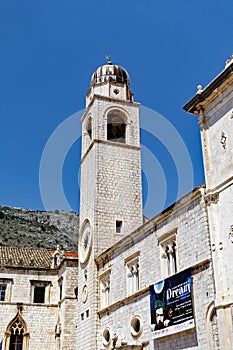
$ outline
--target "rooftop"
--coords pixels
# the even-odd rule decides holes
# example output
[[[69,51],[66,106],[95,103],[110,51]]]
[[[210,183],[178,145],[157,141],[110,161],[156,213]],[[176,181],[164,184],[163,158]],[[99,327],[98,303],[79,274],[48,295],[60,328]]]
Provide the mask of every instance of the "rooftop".
[[[183,108],[186,111],[192,114],[198,114],[200,109],[201,105],[204,104],[204,101],[209,101],[212,93],[217,91],[217,90],[221,85],[224,90],[227,86],[228,86],[227,81],[233,78],[233,57],[231,57],[231,59],[226,62],[226,65],[223,71],[203,89],[201,85],[198,86],[198,90],[195,96],[188,102],[186,104]]]
[[[45,249],[22,248],[12,247],[8,247],[0,246],[0,266],[11,267],[37,268],[45,268],[50,269],[51,267],[52,258],[54,251]],[[64,252],[62,257],[69,258],[78,258],[78,252]]]

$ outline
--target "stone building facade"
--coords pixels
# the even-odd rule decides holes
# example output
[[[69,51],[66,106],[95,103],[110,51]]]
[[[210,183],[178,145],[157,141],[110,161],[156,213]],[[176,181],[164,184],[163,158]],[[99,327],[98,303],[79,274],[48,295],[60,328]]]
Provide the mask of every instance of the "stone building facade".
[[[150,220],[143,220],[142,204],[139,103],[135,102],[131,91],[128,73],[122,67],[115,65],[109,60],[106,65],[99,67],[92,76],[90,89],[86,98],[86,110],[82,118],[82,143],[80,211],[79,258],[61,253],[59,249],[55,252],[37,251],[38,256],[44,255],[45,266],[40,262],[38,266],[16,262],[1,260],[0,286],[5,299],[0,302],[0,317],[5,321],[0,323],[0,337],[4,350],[52,349],[105,350],[117,349],[128,350],[165,350],[170,349],[231,350],[233,346],[233,279],[231,256],[233,246],[232,197],[233,171],[233,60],[228,61],[225,68],[204,90],[200,85],[196,94],[184,107],[187,112],[196,115],[200,124],[206,184],[196,188]],[[19,332],[21,325],[23,342],[18,348],[10,344],[12,333],[17,328]],[[42,288],[44,292],[43,304],[34,301],[35,290]],[[18,254],[17,249],[10,252],[11,258]],[[8,249],[1,247],[3,253]]]
[[[138,103],[134,102],[127,73],[124,69],[109,62],[96,70],[92,77],[90,90],[87,95],[87,109],[82,119],[83,127],[83,150],[81,164],[81,193],[79,253],[79,282],[77,348],[82,349],[200,349],[232,349],[232,293],[233,289],[230,256],[232,248],[232,226],[231,219],[233,152],[232,135],[233,88],[232,81],[233,61],[231,60],[217,78],[204,89],[199,86],[197,93],[183,108],[188,112],[198,115],[201,132],[205,172],[207,184],[194,190],[152,219],[143,224],[141,213],[141,197],[136,197],[141,188],[139,165],[140,161],[139,144],[139,117],[135,118],[135,113],[138,109]],[[154,299],[160,294],[150,292],[160,284],[169,285],[186,274],[190,274],[188,280],[192,286],[191,299],[184,302],[182,293],[189,283],[183,282],[166,290],[168,299],[159,301],[164,305],[169,302],[168,293],[180,293],[177,297],[173,325],[169,327],[165,326],[165,308],[157,308],[163,315],[153,316]],[[157,316],[163,319],[164,323],[160,330],[156,327]],[[183,315],[183,323],[176,320],[181,319],[182,307],[185,311]],[[193,307],[185,309],[191,302]],[[130,179],[130,173],[135,175]],[[136,221],[135,215],[140,221]]]
[[[100,282],[106,272],[110,277],[109,304],[97,310],[100,316],[100,333],[105,335],[108,329],[111,338],[116,333],[117,341],[116,348],[129,349],[170,349],[191,349],[196,348],[203,349],[207,348],[206,329],[206,314],[202,311],[207,309],[214,297],[214,286],[213,282],[211,254],[209,243],[208,229],[206,209],[203,197],[204,188],[198,188],[178,202],[175,208],[169,208],[164,212],[160,214],[130,235],[124,238],[112,248],[105,252],[96,259]],[[190,268],[193,282],[193,301],[196,323],[196,327],[190,330],[152,340],[150,310],[150,298],[149,285],[168,276],[168,259],[165,250],[169,245],[176,250],[176,260],[177,266],[170,269],[170,274]],[[131,274],[127,271],[131,262],[137,266],[138,282],[132,288],[130,284]],[[98,348],[102,349],[105,342],[103,335]]]
[[[77,292],[78,261],[77,257],[77,253],[62,252],[59,248],[54,252],[43,249],[15,248],[0,246],[0,339],[1,349],[19,350],[36,349],[46,349],[51,350],[63,348],[70,349],[75,349],[76,336]]]
[[[219,336],[219,349],[233,349],[233,270],[231,261],[233,229],[232,222],[233,196],[233,86],[233,57],[226,62],[225,69],[204,89],[199,85],[198,92],[184,108],[188,112],[198,115],[201,132],[204,165],[206,182],[205,199],[207,206],[207,210],[210,240],[212,255],[213,270],[215,290],[215,296],[212,309],[212,316],[216,323]]]

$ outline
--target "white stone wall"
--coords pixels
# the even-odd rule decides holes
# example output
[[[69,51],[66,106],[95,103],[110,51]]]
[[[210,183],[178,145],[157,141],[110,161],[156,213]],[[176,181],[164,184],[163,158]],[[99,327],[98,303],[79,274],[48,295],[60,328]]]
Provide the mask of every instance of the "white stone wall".
[[[40,350],[42,349],[55,350],[55,327],[57,315],[57,304],[59,300],[59,290],[57,286],[57,275],[48,271],[41,271],[22,269],[12,269],[2,269],[0,273],[0,278],[5,278],[13,280],[10,302],[0,302],[0,339],[4,339],[4,335],[9,324],[17,314],[17,303],[23,303],[22,316],[26,323],[27,327],[27,331],[29,334],[29,350]],[[50,299],[48,304],[32,304],[31,285],[30,280],[41,281],[47,281],[51,282],[49,293]]]
[[[92,86],[87,96],[86,101],[86,105],[88,106],[92,100],[94,95],[99,95],[109,97],[111,97],[115,99],[126,100],[127,98],[127,87],[128,86],[117,83],[110,82],[112,83],[107,82],[95,86],[94,89]],[[114,90],[117,90],[117,93],[114,92]]]
[[[231,85],[222,93],[217,93],[214,101],[204,110],[203,115],[206,121],[205,126],[201,133],[202,139],[202,144],[204,160],[206,183],[208,189],[213,189],[227,179],[233,175],[232,167],[233,163],[233,110],[233,90]]]
[[[59,327],[61,332],[60,337],[61,350],[69,349],[76,350],[77,305],[77,301],[74,291],[78,284],[78,272],[77,259],[64,259],[60,266],[60,271],[56,270],[52,270],[11,268],[2,268],[0,272],[0,279],[12,280],[10,295],[6,301],[0,302],[0,340],[4,339],[8,324],[13,320],[17,313],[17,303],[22,304],[22,310],[21,315],[26,323],[29,336],[29,346],[27,350],[40,350],[42,349],[55,350],[55,327],[60,322],[61,327]],[[46,289],[46,298],[45,303],[41,304],[33,303],[33,293],[30,281],[41,281],[49,283]],[[60,289],[58,281],[62,281],[62,298],[60,301]]]
[[[98,241],[95,241],[96,246],[98,243],[98,248],[107,248],[142,224],[142,204],[141,187],[140,156],[140,150],[130,149],[120,146],[99,144],[97,150],[99,159],[102,159],[98,166],[97,186],[96,190],[98,194],[98,203],[97,205],[98,211],[95,215],[96,228]],[[116,220],[122,220],[122,229],[121,234],[116,234]],[[100,156],[104,153],[104,157]]]
[[[232,316],[233,294],[233,277],[232,260],[233,244],[230,238],[231,225],[233,224],[232,216],[233,202],[233,101],[233,89],[229,77],[219,88],[212,92],[211,97],[203,103],[203,107],[200,113],[202,143],[206,183],[206,195],[205,199],[207,204],[210,232],[210,237],[216,289],[215,303],[216,311],[216,329],[218,329],[220,346],[221,349],[228,349],[232,348],[233,340],[233,327]]]
[[[96,189],[96,181],[93,180],[96,179],[95,153],[91,150],[92,151],[88,152],[84,160],[81,165],[81,184],[80,189],[81,187],[80,196],[80,222],[79,226],[82,230],[82,225],[84,220],[88,218],[93,228],[94,221],[94,208]]]
[[[208,234],[208,229],[206,211],[201,192],[195,199],[191,200],[192,194],[187,196],[187,203],[170,211],[168,209],[168,215],[161,219],[159,216],[153,219],[154,229],[150,222],[150,229],[147,228],[147,223],[139,236],[134,232],[126,239],[116,244],[113,248],[109,249],[105,257],[106,263],[100,267],[99,274],[102,274],[104,270],[111,269],[111,304],[107,310],[100,311],[100,324],[98,348],[103,348],[102,335],[103,330],[108,326],[112,337],[116,333],[118,337],[129,344],[134,345],[149,341],[147,349],[168,349],[172,349],[175,343],[177,348],[194,349],[208,349],[206,333],[206,314],[208,306],[214,298],[213,273],[212,266],[210,262],[210,248]],[[178,255],[180,270],[191,267],[193,283],[193,302],[196,326],[195,329],[159,339],[155,341],[151,339],[150,321],[150,304],[148,287],[161,279],[161,267],[160,248],[158,244],[160,237],[173,230],[177,232]],[[139,254],[140,274],[140,291],[133,297],[127,296],[126,287],[126,272],[125,259],[135,253]],[[143,319],[143,330],[140,337],[135,338],[131,335],[130,328],[131,317],[138,315]],[[203,192],[203,189],[197,191]]]
[[[99,331],[99,319],[97,313],[99,300],[98,291],[98,282],[96,266],[94,260],[99,253],[113,245],[117,241],[141,225],[143,221],[142,208],[141,171],[140,145],[139,104],[119,101],[103,97],[95,97],[93,101],[82,118],[83,128],[80,203],[80,229],[85,219],[89,220],[93,233],[93,244],[88,263],[84,265],[80,264],[79,277],[78,317],[77,326],[77,348],[97,349],[97,335]],[[126,117],[126,144],[116,143],[107,140],[107,115],[113,109],[120,109]],[[92,141],[86,131],[87,119],[92,117]],[[116,234],[116,219],[123,222],[121,234]],[[88,293],[87,301],[83,302],[83,289],[86,285]]]
[[[59,274],[59,278],[63,277],[62,290],[62,298],[60,302],[59,314],[61,323],[61,350],[65,350],[67,349],[72,350],[76,350],[76,338],[77,324],[78,314],[77,303],[77,299],[75,295],[75,288],[78,287],[78,264],[77,260],[75,261],[69,260],[65,261]]]
[[[92,249],[90,258],[88,264],[85,266],[80,263],[79,274],[79,291],[78,295],[77,312],[77,342],[76,349],[96,349],[98,328],[98,316],[96,312],[98,307],[97,302],[98,304],[97,285],[97,273],[94,262],[94,254]],[[85,299],[84,294],[85,288],[87,293]]]
[[[13,280],[11,296],[10,302],[15,303],[31,303],[32,298],[31,291],[31,285],[30,281],[43,281],[51,282],[49,288],[49,304],[57,304],[59,300],[59,296],[57,284],[57,273],[51,270],[38,270],[38,271],[30,269],[10,268],[2,268],[0,272],[0,278],[5,278]]]
[[[85,129],[85,119],[92,115],[93,125],[93,136],[101,142],[94,141],[92,148],[85,154],[86,147],[85,140],[83,142],[83,155],[81,173],[81,190],[80,213],[80,228],[84,219],[88,218],[92,224],[95,231],[94,238],[94,245],[100,250],[106,249],[122,237],[116,234],[116,220],[123,221],[122,231],[121,235],[126,235],[143,223],[142,211],[141,167],[140,144],[139,105],[135,104],[111,102],[107,99],[100,99],[96,98],[91,108],[86,114],[83,120],[83,134]],[[126,138],[126,144],[116,143],[107,141],[107,114],[112,109],[118,108],[122,110],[127,117]]]

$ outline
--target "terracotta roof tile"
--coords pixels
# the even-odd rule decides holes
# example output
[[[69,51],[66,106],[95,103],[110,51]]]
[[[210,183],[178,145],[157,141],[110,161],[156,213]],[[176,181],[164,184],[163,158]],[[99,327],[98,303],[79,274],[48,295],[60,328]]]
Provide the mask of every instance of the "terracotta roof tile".
[[[62,251],[63,256],[65,257],[78,258],[78,252],[68,251]],[[49,251],[51,255],[52,257],[53,255],[56,251],[54,250],[49,250]]]
[[[51,255],[49,251],[45,249],[20,248],[12,247],[8,247],[0,246],[0,266],[10,266],[37,268],[51,268]]]
[[[74,252],[66,251],[68,252],[64,252],[64,256],[67,257],[78,258],[78,252]]]

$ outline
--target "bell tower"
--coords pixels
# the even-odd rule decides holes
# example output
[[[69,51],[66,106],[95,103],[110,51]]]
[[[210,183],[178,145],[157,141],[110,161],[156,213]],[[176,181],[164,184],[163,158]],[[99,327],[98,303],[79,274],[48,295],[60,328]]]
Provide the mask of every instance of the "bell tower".
[[[81,171],[80,228],[88,220],[93,232],[93,248],[97,254],[106,249],[124,236],[143,224],[141,176],[140,135],[139,112],[139,103],[133,102],[133,95],[130,89],[128,73],[121,66],[113,65],[109,59],[107,64],[98,68],[91,77],[91,86],[86,98],[86,110],[82,118],[82,148]]]
[[[134,102],[133,95],[130,89],[129,76],[125,69],[112,63],[109,58],[107,63],[96,70],[91,77],[90,89],[86,96],[86,110],[81,120],[82,124],[81,186],[80,191],[80,217],[79,258],[80,263],[79,276],[79,322],[77,326],[78,330],[78,348],[97,349],[96,339],[98,332],[98,298],[99,288],[97,278],[97,269],[95,263],[95,257],[121,239],[143,224],[142,201],[141,169],[139,103]]]

